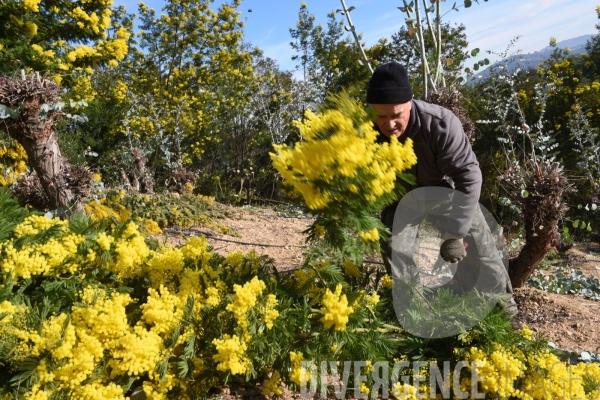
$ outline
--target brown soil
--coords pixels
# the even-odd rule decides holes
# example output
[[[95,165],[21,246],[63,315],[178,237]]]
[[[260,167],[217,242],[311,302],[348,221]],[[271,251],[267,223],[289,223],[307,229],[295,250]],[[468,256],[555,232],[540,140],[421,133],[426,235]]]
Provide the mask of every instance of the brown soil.
[[[276,266],[280,271],[296,268],[303,262],[303,247],[305,237],[302,233],[313,221],[309,218],[288,218],[280,216],[276,211],[266,208],[239,208],[229,207],[225,213],[228,217],[216,221],[238,231],[240,237],[226,235],[204,228],[194,228],[192,232],[197,235],[205,234],[214,251],[224,255],[232,251],[246,252],[253,250],[260,254],[265,254],[273,258]],[[529,287],[523,287],[515,290],[515,299],[519,306],[518,320],[526,324],[536,332],[544,333],[557,347],[568,350],[600,352],[600,302],[573,295],[562,295],[543,291]],[[600,248],[581,246],[568,251],[566,260],[557,261],[555,265],[563,265],[567,263],[580,270],[587,276],[592,275],[600,279]],[[184,239],[170,232],[172,243],[181,243]],[[555,271],[554,265],[541,272],[543,276]]]

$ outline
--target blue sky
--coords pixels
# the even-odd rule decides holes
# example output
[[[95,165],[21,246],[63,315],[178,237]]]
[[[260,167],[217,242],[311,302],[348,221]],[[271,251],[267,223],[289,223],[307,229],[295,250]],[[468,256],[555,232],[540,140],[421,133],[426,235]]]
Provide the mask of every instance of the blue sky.
[[[502,52],[514,36],[521,35],[515,47],[526,53],[536,51],[548,45],[550,37],[556,37],[560,41],[587,34],[598,34],[595,26],[599,21],[595,9],[600,4],[600,0],[490,0],[486,2],[479,0],[479,5],[473,0],[473,6],[467,9],[461,7],[459,12],[451,11],[444,16],[442,21],[465,24],[469,49],[478,47],[483,52],[487,50]],[[245,31],[245,40],[262,49],[266,55],[276,60],[282,69],[293,70],[296,63],[290,59],[294,54],[289,44],[291,40],[289,28],[295,26],[301,1],[281,0],[244,0],[239,10],[246,22]],[[396,8],[402,5],[402,0],[346,0],[346,5],[356,7],[351,16],[356,29],[364,34],[364,41],[371,46],[381,37],[390,37],[404,22],[404,15]],[[309,11],[316,16],[316,22],[326,23],[328,12],[341,7],[340,0],[306,0]],[[129,12],[137,10],[137,1],[129,0],[115,0],[115,4],[125,4]],[[146,0],[146,4],[156,9],[157,13],[164,4],[164,0]],[[454,0],[448,0],[442,4],[443,12],[451,9]],[[495,61],[494,56],[484,55]],[[457,4],[462,4],[462,0],[457,0]]]

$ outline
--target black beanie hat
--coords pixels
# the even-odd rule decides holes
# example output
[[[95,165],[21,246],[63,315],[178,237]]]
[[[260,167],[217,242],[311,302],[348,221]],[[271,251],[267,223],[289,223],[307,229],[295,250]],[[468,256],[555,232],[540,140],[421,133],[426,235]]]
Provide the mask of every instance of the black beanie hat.
[[[370,79],[367,91],[367,103],[372,104],[388,104],[405,103],[409,101],[413,98],[413,93],[408,78],[407,72],[404,66],[396,62],[391,62],[383,65],[376,68]]]

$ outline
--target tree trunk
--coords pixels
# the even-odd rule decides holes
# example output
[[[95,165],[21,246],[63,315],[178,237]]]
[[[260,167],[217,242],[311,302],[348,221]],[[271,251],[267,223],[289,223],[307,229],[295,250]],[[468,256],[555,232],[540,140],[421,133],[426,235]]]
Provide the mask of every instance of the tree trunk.
[[[512,166],[499,177],[500,182],[513,198],[522,197],[523,213],[525,222],[526,242],[517,257],[509,260],[509,275],[513,288],[521,287],[528,279],[548,251],[556,245],[557,226],[558,222],[564,215],[568,208],[565,204],[563,198],[565,194],[572,190],[559,163],[546,163],[532,165],[529,170],[523,170],[517,166]]]
[[[547,252],[556,245],[555,240],[557,232],[557,224],[560,218],[549,218],[544,221],[537,224],[533,224],[534,218],[528,218],[526,214],[533,214],[530,206],[524,210],[526,217],[526,243],[520,252],[518,256],[509,260],[509,275],[513,289],[522,286],[537,267]],[[540,225],[544,228],[539,229]]]
[[[25,79],[0,77],[0,104],[13,108],[20,107],[19,114],[16,118],[7,118],[2,120],[4,127],[8,134],[22,145],[28,155],[30,165],[36,172],[52,208],[68,207],[74,202],[74,196],[68,186],[67,180],[68,166],[63,156],[59,146],[57,133],[54,131],[54,127],[61,114],[52,108],[46,113],[42,113],[42,104],[56,105],[60,101],[58,86],[51,80],[32,75]]]

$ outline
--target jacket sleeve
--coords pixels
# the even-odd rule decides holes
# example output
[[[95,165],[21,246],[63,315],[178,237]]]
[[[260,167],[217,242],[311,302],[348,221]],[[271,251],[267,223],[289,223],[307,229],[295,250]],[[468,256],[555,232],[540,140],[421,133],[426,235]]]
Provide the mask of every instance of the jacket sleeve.
[[[482,176],[480,168],[467,136],[465,134],[459,119],[449,111],[445,110],[441,118],[437,120],[437,131],[433,138],[437,165],[441,172],[452,179],[455,189],[461,193],[453,196],[453,210],[447,233],[460,238],[466,236],[471,226],[473,216],[478,206],[482,183]]]

